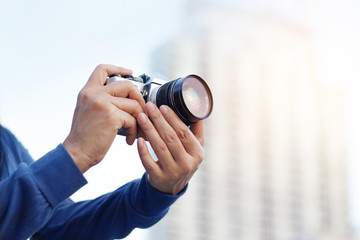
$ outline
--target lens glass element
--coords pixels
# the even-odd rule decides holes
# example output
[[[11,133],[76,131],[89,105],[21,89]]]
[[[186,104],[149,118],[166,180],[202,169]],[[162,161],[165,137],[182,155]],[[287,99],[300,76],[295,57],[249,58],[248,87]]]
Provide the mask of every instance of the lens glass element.
[[[201,119],[208,116],[209,115],[212,108],[211,104],[212,104],[210,95],[209,94],[209,89],[198,79],[190,75],[189,77],[184,80],[182,88],[182,93],[184,101],[186,105],[186,106],[193,115]]]

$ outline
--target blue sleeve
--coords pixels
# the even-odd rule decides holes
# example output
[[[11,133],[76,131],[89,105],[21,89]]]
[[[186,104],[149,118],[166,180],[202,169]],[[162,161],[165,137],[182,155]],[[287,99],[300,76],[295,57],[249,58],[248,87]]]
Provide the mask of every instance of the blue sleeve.
[[[135,228],[146,228],[151,226],[160,220],[167,212],[169,208],[186,190],[186,188],[176,196],[161,193],[150,185],[147,178],[146,172],[141,179],[135,180],[121,187],[115,191],[92,200],[74,203],[69,200],[63,202],[56,208],[54,214],[51,219],[32,239],[54,239],[76,239],[80,240],[85,239],[95,239],[99,240],[104,239],[124,238]]]
[[[0,186],[0,239],[26,239],[44,226],[51,218],[55,208],[87,182],[63,146],[59,145],[58,147],[33,163],[27,152],[22,152],[25,158],[9,176],[1,179]]]

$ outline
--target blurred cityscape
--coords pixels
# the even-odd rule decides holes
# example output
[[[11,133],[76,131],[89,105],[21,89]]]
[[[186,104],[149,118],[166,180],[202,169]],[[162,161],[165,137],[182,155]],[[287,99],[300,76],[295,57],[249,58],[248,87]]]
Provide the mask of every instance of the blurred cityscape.
[[[348,216],[348,193],[345,140],[345,105],[343,92],[320,81],[317,74],[312,32],[306,22],[254,8],[233,4],[228,1],[189,1],[184,10],[184,23],[178,37],[159,47],[153,54],[153,70],[174,78],[191,73],[199,74],[209,83],[214,95],[214,111],[206,123],[206,158],[191,183],[187,194],[172,207],[168,216],[151,230],[149,239],[164,240],[209,240],[222,239],[237,240],[241,239],[252,240],[310,240],[315,239],[340,240],[353,239]]]
[[[206,157],[191,181],[187,193],[172,206],[168,215],[151,229],[135,229],[126,240],[219,240],[358,240],[360,235],[360,147],[360,94],[360,0],[276,0],[193,0],[71,1],[21,0],[17,1],[0,1],[0,80],[0,122],[14,132],[34,158],[38,159],[65,139],[69,131],[78,93],[97,64],[106,63],[123,66],[134,70],[134,75],[158,73],[170,79],[194,73],[204,78],[213,90],[215,104],[213,114],[206,121]],[[141,176],[144,171],[135,145],[127,146],[123,136],[118,136],[103,162],[85,174],[89,183],[71,197],[76,201],[91,199],[116,189],[125,183]]]

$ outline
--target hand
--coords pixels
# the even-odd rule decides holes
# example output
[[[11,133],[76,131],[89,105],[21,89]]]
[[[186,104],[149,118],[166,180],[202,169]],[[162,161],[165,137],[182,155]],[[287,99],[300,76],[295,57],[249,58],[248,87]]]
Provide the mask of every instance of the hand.
[[[200,121],[190,126],[190,130],[168,106],[162,105],[159,110],[153,103],[146,103],[146,111],[152,121],[143,113],[138,114],[137,119],[138,123],[151,145],[158,159],[157,163],[153,160],[143,139],[139,138],[137,142],[139,155],[145,168],[148,173],[150,184],[157,189],[162,192],[175,195],[181,191],[189,181],[204,158],[204,151],[202,146],[204,141],[203,122]]]
[[[137,132],[136,116],[142,112],[145,107],[145,102],[141,94],[130,81],[118,81],[105,85],[108,76],[114,74],[120,74],[127,75],[132,74],[132,71],[127,69],[110,65],[98,65],[84,87],[79,93],[70,133],[63,143],[65,147],[81,171],[84,172],[101,161],[109,149],[117,133],[118,129],[125,127],[127,134],[126,141],[130,146],[135,141]]]

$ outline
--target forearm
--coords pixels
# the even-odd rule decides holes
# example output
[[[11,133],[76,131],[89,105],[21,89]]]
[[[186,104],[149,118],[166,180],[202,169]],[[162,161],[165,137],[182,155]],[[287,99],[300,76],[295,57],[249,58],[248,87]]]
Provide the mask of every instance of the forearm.
[[[0,239],[26,239],[41,228],[50,218],[55,207],[65,199],[86,183],[86,181],[61,144],[57,148],[47,154],[39,160],[28,165],[24,163],[20,164],[17,170],[8,177],[0,182]]]
[[[167,212],[169,208],[185,191],[185,189],[179,194],[174,196],[162,193],[152,187],[147,180],[147,176],[145,173],[142,179],[135,180],[121,187],[115,191],[92,200],[75,203],[68,201],[61,203],[55,211],[53,216],[47,225],[35,235],[33,239],[96,239],[105,239],[124,238],[135,228],[146,228],[151,226],[160,220]]]

